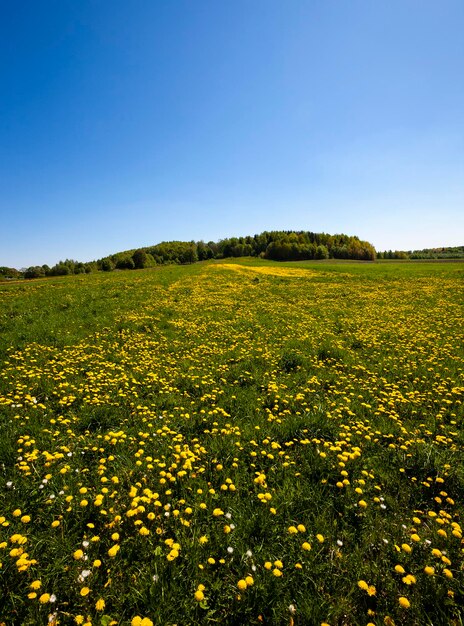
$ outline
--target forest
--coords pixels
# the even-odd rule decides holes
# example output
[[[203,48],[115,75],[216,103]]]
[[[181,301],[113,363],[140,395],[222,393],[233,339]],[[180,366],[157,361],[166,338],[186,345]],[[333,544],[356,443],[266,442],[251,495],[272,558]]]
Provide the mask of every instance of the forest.
[[[343,234],[332,235],[307,231],[268,231],[252,236],[224,238],[216,242],[174,241],[162,242],[152,246],[118,252],[91,262],[82,262],[71,259],[60,261],[52,267],[45,265],[32,266],[21,271],[6,267],[0,268],[0,277],[13,279],[22,277],[29,279],[50,276],[58,276],[89,273],[97,271],[111,271],[119,269],[140,269],[159,265],[176,264],[184,265],[211,259],[220,259],[232,257],[256,257],[279,261],[339,259],[371,261],[376,260],[376,252],[373,245],[356,237]]]

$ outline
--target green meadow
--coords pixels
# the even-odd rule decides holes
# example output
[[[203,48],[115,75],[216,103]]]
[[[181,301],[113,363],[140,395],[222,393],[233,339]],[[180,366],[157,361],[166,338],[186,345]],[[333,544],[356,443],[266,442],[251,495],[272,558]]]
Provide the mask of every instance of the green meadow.
[[[464,623],[464,409],[464,262],[349,262],[335,261],[275,262],[248,258],[122,271],[0,283],[0,625],[69,624],[139,626],[237,625],[432,626]]]

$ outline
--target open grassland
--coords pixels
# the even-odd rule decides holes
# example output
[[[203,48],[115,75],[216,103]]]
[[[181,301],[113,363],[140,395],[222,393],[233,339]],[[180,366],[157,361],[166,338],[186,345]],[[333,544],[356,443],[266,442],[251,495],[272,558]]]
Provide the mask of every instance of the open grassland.
[[[204,624],[345,625],[463,625],[464,583],[464,430],[464,265],[457,264],[276,263],[236,259],[226,262],[0,285],[0,470],[0,622],[9,625],[69,624],[174,625]]]

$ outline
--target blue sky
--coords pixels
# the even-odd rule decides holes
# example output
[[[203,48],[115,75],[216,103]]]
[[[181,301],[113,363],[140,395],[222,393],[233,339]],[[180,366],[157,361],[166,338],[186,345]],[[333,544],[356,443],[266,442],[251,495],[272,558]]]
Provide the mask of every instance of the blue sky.
[[[391,0],[387,2],[318,0],[150,1],[29,0],[4,3],[0,25],[1,71],[0,124],[0,265],[21,267],[72,258],[87,261],[118,251],[175,239],[205,241],[275,229],[297,229],[352,234],[372,242],[377,249],[405,249],[464,244],[464,3],[460,0]]]

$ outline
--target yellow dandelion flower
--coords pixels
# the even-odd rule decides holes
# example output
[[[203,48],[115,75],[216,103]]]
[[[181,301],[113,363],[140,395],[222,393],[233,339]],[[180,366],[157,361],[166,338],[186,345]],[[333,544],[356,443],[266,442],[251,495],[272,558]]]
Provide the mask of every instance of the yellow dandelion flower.
[[[400,597],[398,601],[399,601],[399,604],[401,607],[406,609],[410,607],[410,603],[408,599],[405,597]]]
[[[108,550],[108,555],[111,557],[115,557],[120,549],[120,546],[117,544],[113,546]]]

